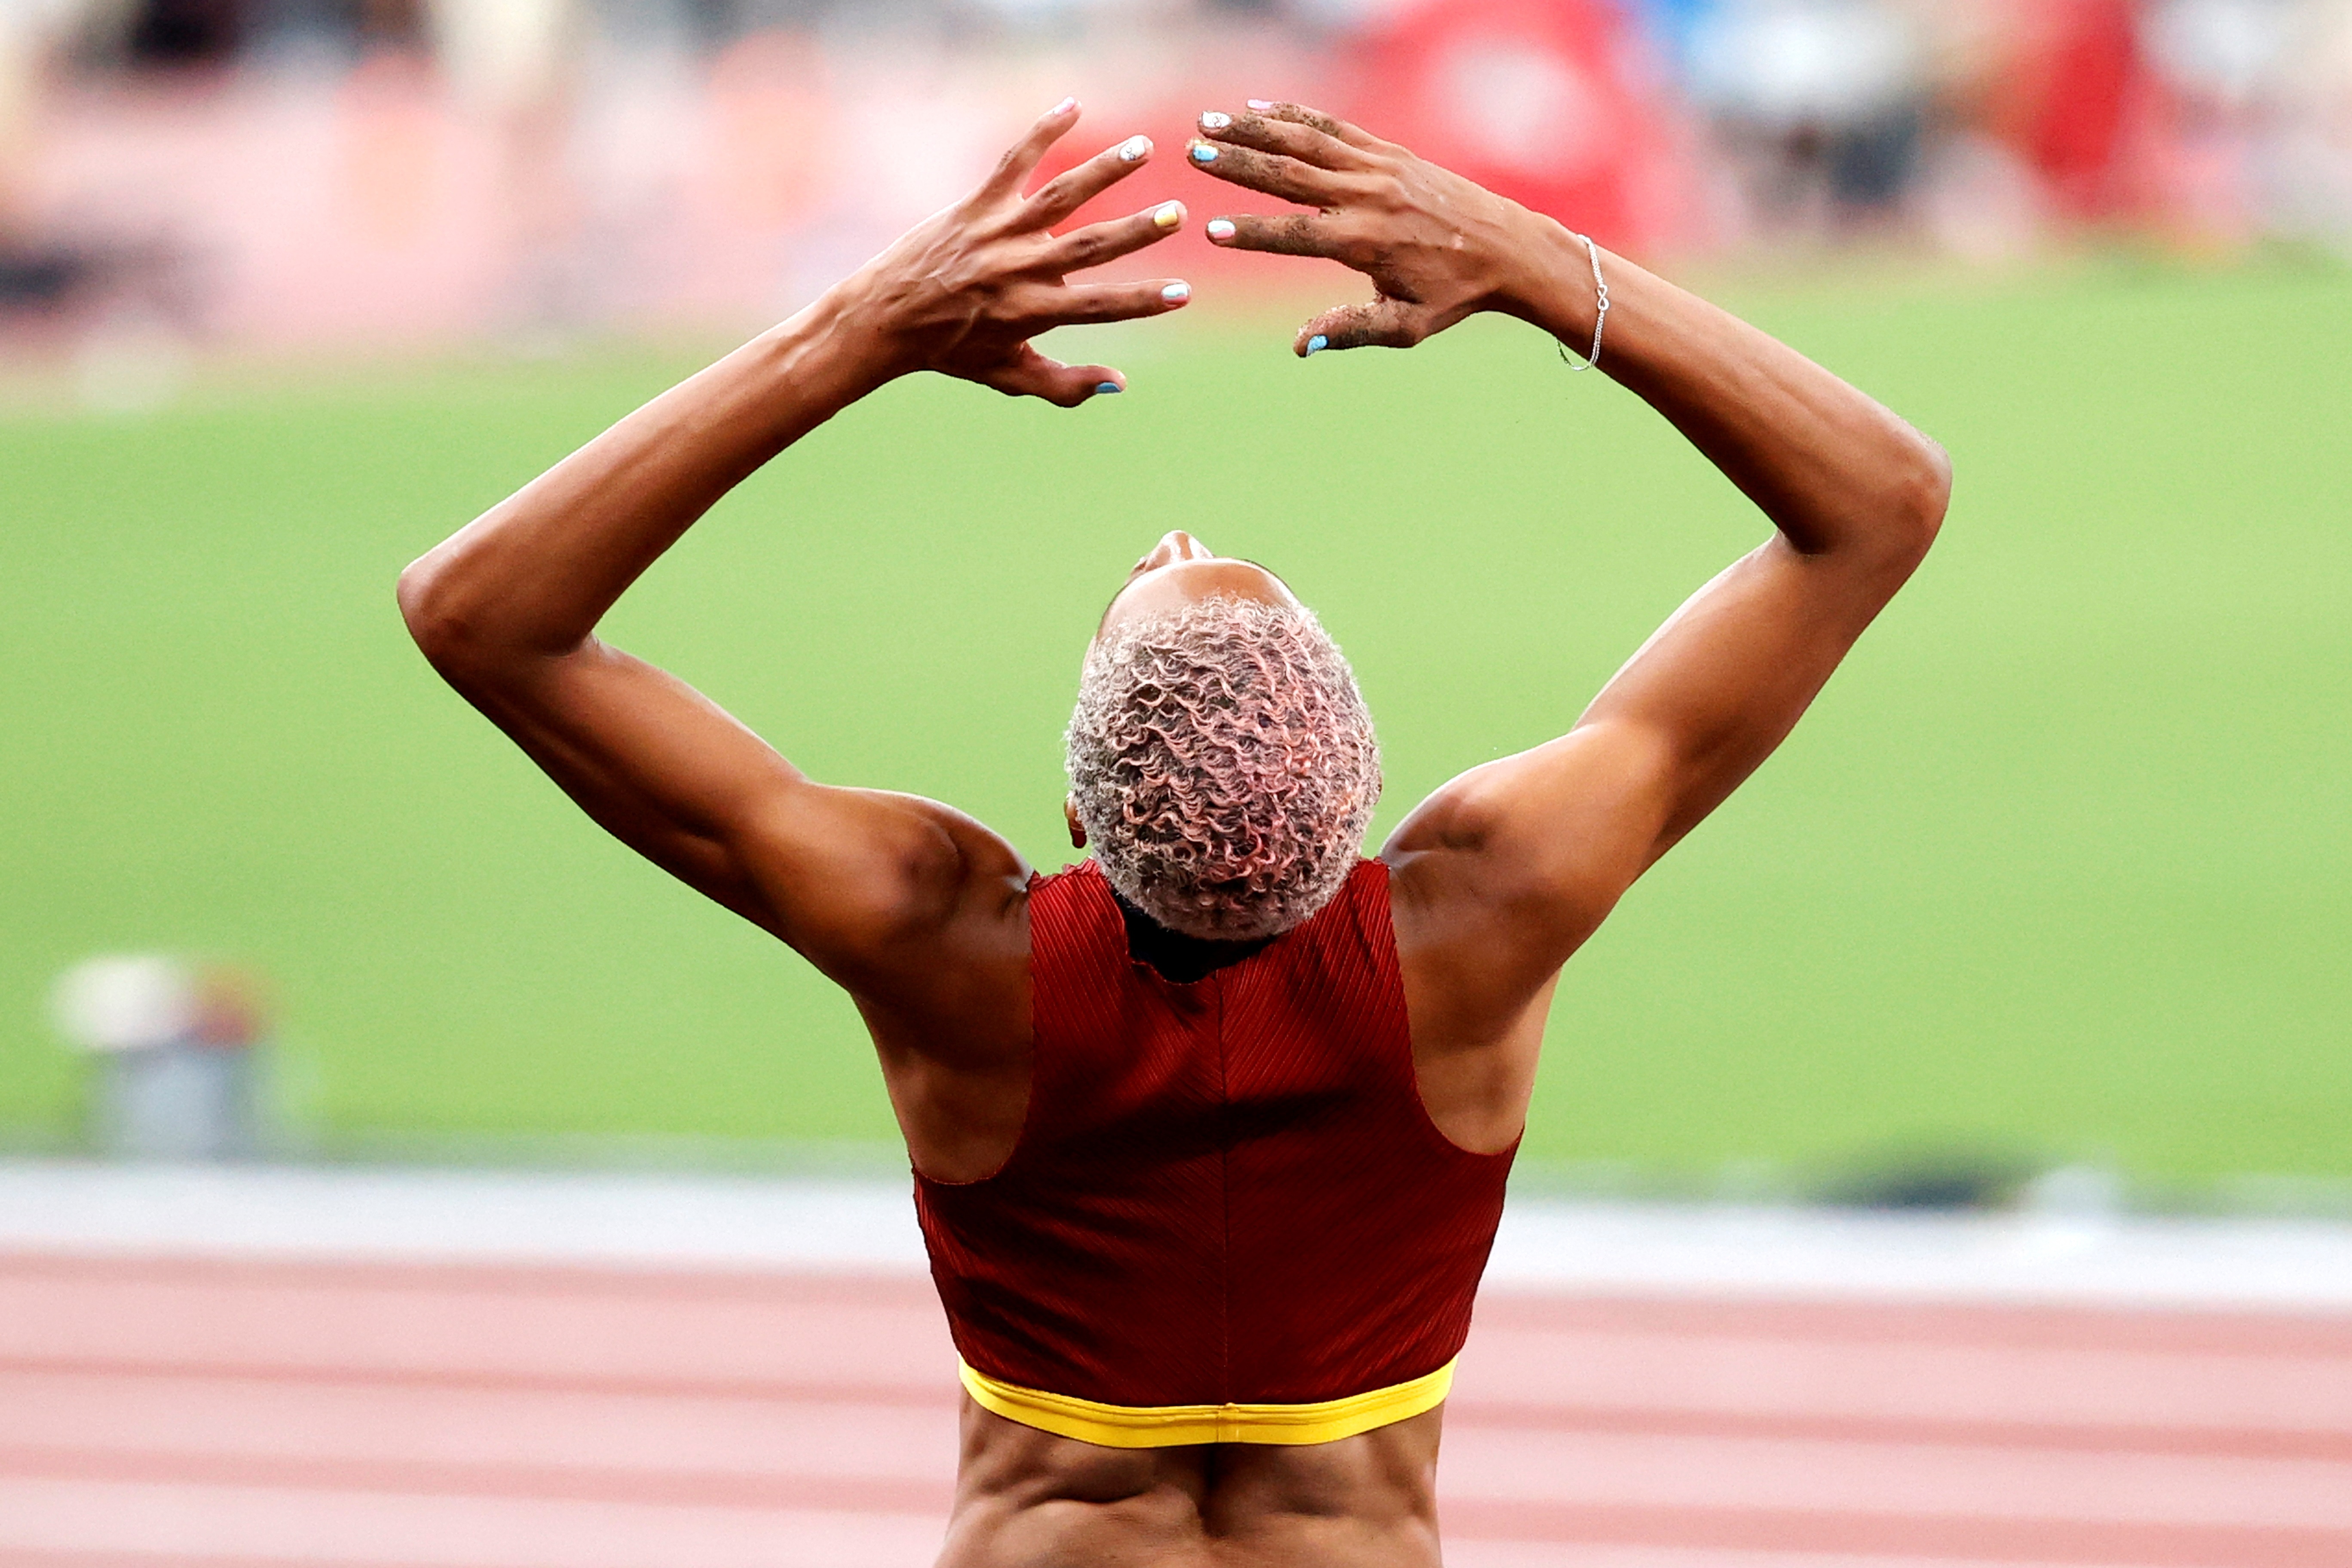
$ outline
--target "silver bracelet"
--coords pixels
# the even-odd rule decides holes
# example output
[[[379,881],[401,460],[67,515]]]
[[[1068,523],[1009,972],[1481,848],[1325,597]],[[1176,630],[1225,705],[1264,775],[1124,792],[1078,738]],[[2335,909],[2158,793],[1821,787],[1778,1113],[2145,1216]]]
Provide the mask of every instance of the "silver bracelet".
[[[1584,363],[1576,363],[1564,344],[1554,339],[1561,359],[1572,371],[1580,373],[1596,368],[1600,363],[1606,321],[1611,303],[1608,284],[1603,277],[1597,246],[1589,237],[1571,232],[1572,237],[1580,239],[1587,246],[1597,295],[1597,311],[1591,349]]]

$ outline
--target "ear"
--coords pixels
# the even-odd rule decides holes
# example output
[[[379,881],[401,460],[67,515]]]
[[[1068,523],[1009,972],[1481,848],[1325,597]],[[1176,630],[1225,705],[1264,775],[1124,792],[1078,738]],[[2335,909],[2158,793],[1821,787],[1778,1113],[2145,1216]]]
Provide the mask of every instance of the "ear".
[[[1074,796],[1066,795],[1065,805],[1065,816],[1073,848],[1084,849],[1087,844],[1087,834],[1078,816]]]

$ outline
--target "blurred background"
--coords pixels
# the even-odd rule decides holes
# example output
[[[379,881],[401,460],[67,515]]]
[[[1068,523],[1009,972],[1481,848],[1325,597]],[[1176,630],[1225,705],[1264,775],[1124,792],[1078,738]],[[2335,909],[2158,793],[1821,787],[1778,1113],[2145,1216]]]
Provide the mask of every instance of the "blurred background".
[[[2352,231],[2352,14],[2335,0],[11,0],[0,26],[0,293],[18,332],[90,343],[98,328],[192,345],[418,346],[482,340],[545,344],[587,332],[736,329],[796,305],[922,215],[961,193],[1038,100],[1077,89],[1101,126],[1175,126],[1234,90],[1296,95],[1357,116],[1635,255],[1694,257],[1868,244],[1990,263],[2123,236],[2213,258],[2277,242],[2339,252]]]
[[[0,0],[0,1563],[920,1563],[944,1500],[953,1410],[881,1086],[853,1009],[793,957],[612,845],[423,667],[391,605],[399,567],[638,403],[793,309],[974,182],[1035,113],[1074,91],[1087,112],[1050,168],[1143,131],[1161,151],[1098,210],[1185,198],[1195,222],[1129,268],[1194,282],[1185,313],[1069,345],[1127,370],[1133,394],[1067,415],[927,378],[887,388],[744,486],[626,599],[607,630],[699,685],[818,777],[945,798],[1062,863],[1060,735],[1091,619],[1135,553],[1172,525],[1283,570],[1349,648],[1382,727],[1389,789],[1373,837],[1456,771],[1557,734],[1643,637],[1765,526],[1659,419],[1517,324],[1476,321],[1410,353],[1291,358],[1295,322],[1365,288],[1339,268],[1213,251],[1198,220],[1251,206],[1175,156],[1200,110],[1288,97],[1351,116],[1722,300],[1883,399],[1951,448],[1959,479],[1943,541],[1778,758],[1638,888],[1563,982],[1498,1272],[1460,1408],[1462,1562],[1692,1568],[1920,1563],[2321,1564],[2352,1560],[2352,0]]]

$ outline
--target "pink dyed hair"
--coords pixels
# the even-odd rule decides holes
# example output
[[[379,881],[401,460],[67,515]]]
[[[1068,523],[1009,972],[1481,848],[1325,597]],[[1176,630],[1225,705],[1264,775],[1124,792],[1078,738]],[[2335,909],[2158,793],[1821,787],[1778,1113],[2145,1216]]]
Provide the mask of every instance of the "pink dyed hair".
[[[1076,812],[1106,877],[1122,896],[1170,930],[1215,941],[1269,937],[1304,922],[1334,897],[1356,863],[1382,782],[1373,723],[1345,657],[1311,612],[1301,606],[1220,595],[1121,626],[1089,648],[1067,737],[1067,764]]]

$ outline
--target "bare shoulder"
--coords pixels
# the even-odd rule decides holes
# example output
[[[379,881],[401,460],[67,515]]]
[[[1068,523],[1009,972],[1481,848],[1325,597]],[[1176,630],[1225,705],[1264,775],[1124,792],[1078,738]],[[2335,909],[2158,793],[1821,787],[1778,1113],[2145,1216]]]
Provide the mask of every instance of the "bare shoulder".
[[[1469,967],[1500,984],[1539,984],[1584,942],[1648,863],[1654,796],[1673,761],[1665,743],[1634,727],[1587,724],[1547,744],[1473,768],[1433,793],[1391,835],[1381,857],[1390,867],[1401,949],[1461,950],[1486,955]]]
[[[964,812],[925,797],[888,791],[833,787],[799,781],[747,822],[740,853],[772,919],[762,923],[862,1001],[920,1004],[922,998],[976,973],[1025,966],[1027,864],[1009,841]]]
[[[1547,745],[1473,769],[1439,789],[1392,834],[1381,858],[1391,868],[1391,902],[1418,1083],[1423,1105],[1441,1131],[1462,1147],[1493,1153],[1511,1147],[1523,1130],[1551,998],[1561,967],[1601,924],[1646,862],[1643,850],[1655,839],[1637,824],[1655,816],[1656,780],[1664,763],[1642,734],[1588,724]]]

